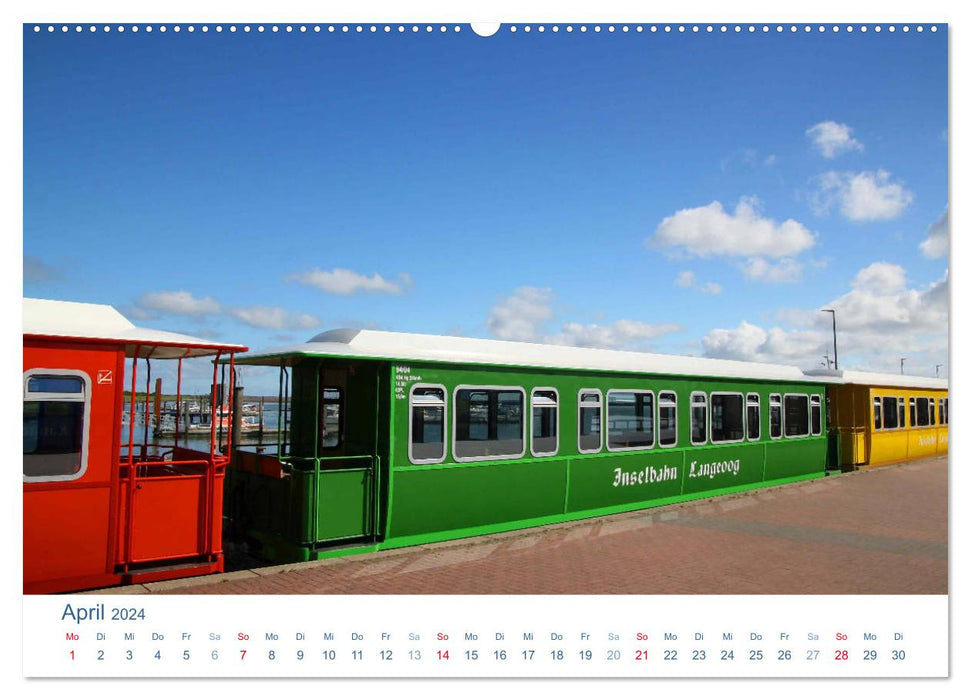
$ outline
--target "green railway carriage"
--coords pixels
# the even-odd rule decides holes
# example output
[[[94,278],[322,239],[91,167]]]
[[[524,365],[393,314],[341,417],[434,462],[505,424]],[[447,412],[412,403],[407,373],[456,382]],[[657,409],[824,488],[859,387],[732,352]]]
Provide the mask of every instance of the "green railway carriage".
[[[473,339],[371,331],[340,330],[323,333],[305,344],[237,357],[237,364],[279,365],[288,429],[281,432],[275,450],[235,452],[226,490],[226,509],[234,529],[260,542],[268,559],[294,561],[484,534],[644,508],[824,475],[827,462],[825,384],[789,366]]]

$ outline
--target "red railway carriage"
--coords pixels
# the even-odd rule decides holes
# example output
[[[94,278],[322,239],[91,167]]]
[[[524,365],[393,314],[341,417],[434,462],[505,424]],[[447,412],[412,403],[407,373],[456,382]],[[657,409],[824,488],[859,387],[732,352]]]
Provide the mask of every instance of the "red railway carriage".
[[[177,402],[181,402],[183,359],[197,357],[229,358],[231,368],[234,354],[247,348],[158,330],[137,328],[111,306],[32,299],[23,299],[23,395],[24,405],[23,530],[24,593],[72,591],[123,583],[145,582],[223,571],[221,538],[222,486],[228,458],[217,451],[216,420],[209,435],[208,450],[180,445],[178,421],[171,445],[152,442],[147,423],[152,361],[165,360],[177,363]],[[144,429],[137,428],[136,385],[144,377]],[[125,398],[126,363],[130,379],[130,397]],[[212,391],[211,415],[215,416],[217,391]],[[219,370],[213,364],[213,387]]]

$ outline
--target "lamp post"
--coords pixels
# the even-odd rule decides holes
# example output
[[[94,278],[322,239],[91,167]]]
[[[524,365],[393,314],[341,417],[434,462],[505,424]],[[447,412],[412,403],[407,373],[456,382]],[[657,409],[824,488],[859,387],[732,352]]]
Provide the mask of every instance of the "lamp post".
[[[901,358],[900,361],[900,373],[903,374],[904,372],[904,362],[906,358]]]
[[[821,312],[827,312],[832,314],[833,329],[834,367],[835,370],[838,370],[838,354],[837,350],[836,327],[836,314],[835,310],[831,309],[822,309]]]
[[[935,376],[938,377],[939,377],[939,371],[942,365],[940,364],[936,364],[935,367]]]

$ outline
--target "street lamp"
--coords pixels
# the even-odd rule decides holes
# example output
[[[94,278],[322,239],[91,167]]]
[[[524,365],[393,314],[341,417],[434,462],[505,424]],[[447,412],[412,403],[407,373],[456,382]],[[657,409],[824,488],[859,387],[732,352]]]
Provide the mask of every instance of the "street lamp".
[[[836,327],[836,314],[835,310],[831,309],[822,309],[821,312],[827,312],[832,314],[833,328],[833,336],[834,358],[834,369],[838,371],[838,354],[837,350]]]
[[[904,362],[906,358],[901,358],[900,361],[900,373],[903,374],[904,372]]]
[[[942,364],[936,364],[935,367],[935,376],[938,377],[939,377],[939,371],[942,366]]]

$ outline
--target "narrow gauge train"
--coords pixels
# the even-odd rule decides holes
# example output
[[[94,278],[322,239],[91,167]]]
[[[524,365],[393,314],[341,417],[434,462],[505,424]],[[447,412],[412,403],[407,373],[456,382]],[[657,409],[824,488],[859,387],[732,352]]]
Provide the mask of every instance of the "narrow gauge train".
[[[180,389],[183,358],[206,356],[229,358],[246,347],[136,327],[110,306],[32,299],[23,299],[23,564],[25,593],[61,592],[125,583],[151,581],[223,571],[222,528],[223,480],[229,457],[217,454],[215,428],[210,434],[207,452],[179,446],[178,433],[170,445],[150,444],[147,420],[142,431],[136,424],[136,389],[140,360],[145,376],[145,396],[149,394],[153,360],[177,361]],[[130,357],[131,400],[124,399],[125,360]]]
[[[941,379],[852,371],[810,370],[806,374],[831,383],[828,388],[828,398],[833,454],[830,458],[844,470],[863,468],[948,453],[949,402],[947,381]]]
[[[496,532],[626,511],[820,476],[826,473],[829,438],[825,406],[826,387],[843,381],[838,377],[812,377],[791,366],[362,330],[339,330],[322,333],[307,343],[238,357],[237,363],[280,366],[280,405],[289,408],[274,452],[236,452],[227,480],[226,508],[234,528],[259,542],[268,559],[297,561]]]

